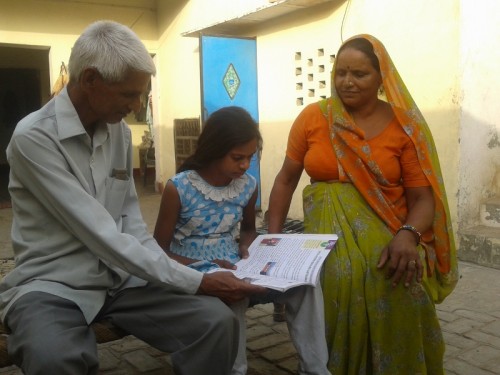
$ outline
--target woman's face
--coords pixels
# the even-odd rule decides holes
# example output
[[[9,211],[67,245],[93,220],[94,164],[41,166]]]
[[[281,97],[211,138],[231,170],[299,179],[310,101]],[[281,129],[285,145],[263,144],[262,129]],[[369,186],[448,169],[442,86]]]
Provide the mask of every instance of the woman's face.
[[[364,106],[377,100],[377,96],[378,90],[382,82],[381,76],[378,71],[374,68],[369,58],[361,51],[351,48],[346,48],[338,55],[335,68],[334,83],[337,93],[347,109],[357,110]]]

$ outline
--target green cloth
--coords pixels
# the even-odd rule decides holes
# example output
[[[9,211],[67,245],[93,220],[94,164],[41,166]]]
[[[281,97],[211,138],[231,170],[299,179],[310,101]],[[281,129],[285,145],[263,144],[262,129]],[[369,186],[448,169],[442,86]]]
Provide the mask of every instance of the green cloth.
[[[364,374],[404,375],[427,374],[438,375],[443,373],[444,344],[432,297],[438,288],[436,278],[427,278],[427,271],[421,284],[414,282],[406,289],[401,281],[394,289],[386,276],[386,272],[376,268],[382,250],[394,236],[386,225],[370,207],[352,184],[317,182],[303,189],[305,233],[336,233],[339,237],[338,242],[326,261],[322,276],[322,285],[324,297],[327,342],[330,355],[329,368],[333,375]],[[419,246],[420,255],[424,258],[424,250]]]

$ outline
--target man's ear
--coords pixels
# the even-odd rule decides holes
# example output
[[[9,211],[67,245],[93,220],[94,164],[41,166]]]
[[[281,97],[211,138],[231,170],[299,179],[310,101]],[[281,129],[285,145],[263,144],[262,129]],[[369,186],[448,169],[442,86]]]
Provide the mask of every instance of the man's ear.
[[[93,90],[103,81],[102,77],[98,71],[94,68],[87,68],[81,73],[80,78],[80,83],[83,89],[86,90]]]

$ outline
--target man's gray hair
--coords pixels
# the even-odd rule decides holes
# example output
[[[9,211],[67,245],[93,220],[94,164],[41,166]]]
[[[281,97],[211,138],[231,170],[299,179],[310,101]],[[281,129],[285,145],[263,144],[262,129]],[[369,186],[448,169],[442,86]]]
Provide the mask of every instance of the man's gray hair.
[[[107,82],[119,82],[123,80],[127,71],[131,70],[156,75],[156,70],[153,60],[140,39],[130,28],[116,22],[107,20],[94,22],[85,29],[73,46],[68,64],[70,80],[77,81],[84,70],[88,68],[95,68]]]

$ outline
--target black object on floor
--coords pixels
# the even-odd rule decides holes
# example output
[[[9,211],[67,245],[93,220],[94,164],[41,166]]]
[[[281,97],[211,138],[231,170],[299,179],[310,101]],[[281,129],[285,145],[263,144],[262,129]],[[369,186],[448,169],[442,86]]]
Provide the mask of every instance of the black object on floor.
[[[11,202],[10,195],[8,191],[9,171],[10,169],[8,165],[2,165],[4,164],[0,165],[0,209],[3,208],[10,208],[11,206]]]

